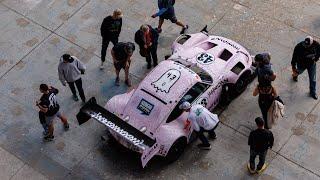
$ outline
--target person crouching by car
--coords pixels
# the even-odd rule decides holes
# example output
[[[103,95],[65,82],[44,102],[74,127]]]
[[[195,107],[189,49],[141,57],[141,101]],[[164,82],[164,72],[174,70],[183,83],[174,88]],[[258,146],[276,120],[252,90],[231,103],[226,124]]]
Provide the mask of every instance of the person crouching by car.
[[[201,141],[202,143],[197,146],[201,149],[210,150],[211,146],[204,134],[204,132],[208,132],[210,140],[211,139],[216,139],[216,134],[214,131],[218,125],[219,121],[218,117],[217,115],[212,113],[207,109],[201,105],[198,104],[191,107],[191,104],[188,102],[184,102],[178,107],[184,111],[189,113],[187,122],[191,121],[192,126],[197,135]],[[186,126],[190,125],[190,123],[187,123]]]
[[[151,60],[152,58],[154,68],[158,63],[157,53],[158,39],[159,35],[156,29],[153,28],[149,25],[143,24],[140,28],[135,34],[135,41],[139,46],[140,50],[140,54],[141,56],[146,58],[147,64],[147,69],[150,69],[151,67]]]
[[[274,138],[272,132],[268,130],[264,129],[264,122],[262,118],[258,116],[255,120],[256,124],[258,128],[255,130],[251,131],[249,136],[248,143],[249,147],[250,145],[250,159],[247,167],[248,167],[249,172],[253,174],[253,173],[258,172],[256,173],[261,173],[267,166],[265,162],[266,155],[269,148],[271,149],[273,145],[274,141]],[[259,156],[259,162],[256,169],[255,165],[255,160],[256,156]]]
[[[85,67],[82,62],[78,60],[75,56],[70,56],[69,54],[65,54],[60,58],[60,62],[58,68],[59,79],[64,87],[65,86],[67,81],[73,95],[74,100],[77,101],[79,100],[76,91],[75,86],[75,84],[77,88],[81,99],[84,104],[86,100],[82,86],[82,83],[81,74],[84,74],[85,70]]]
[[[115,85],[118,86],[120,81],[119,78],[119,74],[121,69],[124,69],[125,73],[125,81],[126,85],[130,87],[131,85],[131,83],[129,79],[129,69],[131,62],[131,58],[135,49],[135,45],[133,43],[129,42],[119,42],[113,47],[111,53],[113,60],[114,68],[115,66],[116,76]]]

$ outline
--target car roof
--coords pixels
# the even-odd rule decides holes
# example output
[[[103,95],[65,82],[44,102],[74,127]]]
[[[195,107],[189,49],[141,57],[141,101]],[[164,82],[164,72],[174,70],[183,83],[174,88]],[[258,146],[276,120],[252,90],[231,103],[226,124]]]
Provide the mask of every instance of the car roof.
[[[174,61],[178,61],[185,65],[189,64],[198,66],[209,74],[214,78],[219,74],[225,70],[225,67],[235,59],[240,60],[236,58],[239,53],[243,54],[249,58],[250,55],[244,47],[233,41],[229,39],[223,37],[217,36],[208,36],[205,40],[198,41],[196,37],[193,42],[192,38],[185,43],[181,49],[173,54],[169,59]],[[212,56],[213,61],[208,63],[202,63],[205,61],[200,61],[202,53],[204,57],[205,56]],[[205,59],[206,57],[202,58]],[[198,34],[193,34],[196,35]]]

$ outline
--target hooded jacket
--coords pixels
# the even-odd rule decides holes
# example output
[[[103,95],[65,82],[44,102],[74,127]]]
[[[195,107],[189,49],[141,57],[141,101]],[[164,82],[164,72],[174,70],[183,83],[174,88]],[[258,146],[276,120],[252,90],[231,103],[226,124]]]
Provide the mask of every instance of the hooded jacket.
[[[61,83],[65,85],[66,82],[74,82],[80,78],[81,77],[81,73],[84,73],[85,69],[86,69],[82,62],[74,56],[71,56],[72,60],[71,61],[66,63],[64,62],[62,57],[60,58],[60,62],[58,66],[58,71],[59,79],[61,82]]]

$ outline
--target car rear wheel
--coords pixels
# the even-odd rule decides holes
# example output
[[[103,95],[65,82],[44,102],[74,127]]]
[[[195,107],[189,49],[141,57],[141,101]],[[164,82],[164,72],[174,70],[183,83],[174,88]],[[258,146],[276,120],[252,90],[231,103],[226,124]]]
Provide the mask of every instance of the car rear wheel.
[[[169,151],[167,155],[166,156],[166,161],[169,163],[171,163],[177,160],[181,155],[184,151],[185,148],[187,144],[187,141],[185,137],[182,137],[180,138],[174,142]]]

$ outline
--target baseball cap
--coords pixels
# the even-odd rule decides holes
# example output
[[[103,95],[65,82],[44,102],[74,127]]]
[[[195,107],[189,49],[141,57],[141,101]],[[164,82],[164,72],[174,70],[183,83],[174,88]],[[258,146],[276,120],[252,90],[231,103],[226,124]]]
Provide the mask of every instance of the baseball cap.
[[[186,110],[191,108],[191,104],[188,102],[186,101],[182,103],[179,107],[179,109],[181,109]]]
[[[307,36],[305,39],[305,41],[304,41],[306,45],[311,45],[313,42],[313,38],[311,36]]]

